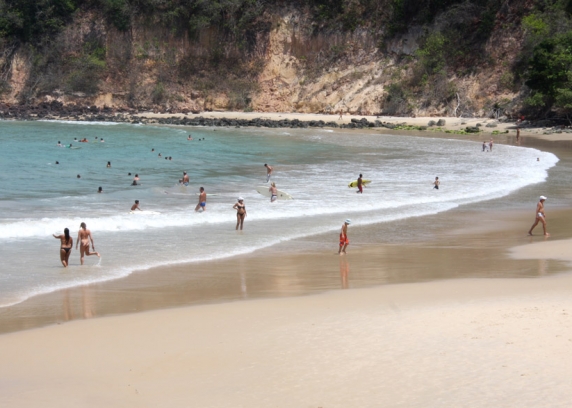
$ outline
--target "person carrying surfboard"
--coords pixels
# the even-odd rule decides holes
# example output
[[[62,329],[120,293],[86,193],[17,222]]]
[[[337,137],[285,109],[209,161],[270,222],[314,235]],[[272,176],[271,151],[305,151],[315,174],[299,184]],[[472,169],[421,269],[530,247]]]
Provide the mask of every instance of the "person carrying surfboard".
[[[363,193],[363,185],[362,174],[359,174],[359,176],[357,180],[357,185],[358,191],[355,192],[357,193]]]
[[[346,249],[349,244],[349,239],[347,233],[347,226],[351,224],[351,220],[347,218],[342,226],[340,236],[340,241],[338,254],[340,255],[343,254],[341,253],[346,254]]]
[[[267,164],[264,164],[264,165],[267,169],[267,184],[269,181],[273,171],[273,167]]]
[[[272,202],[276,201],[278,196],[277,195],[277,188],[275,183],[273,182],[270,187],[269,190],[271,194],[270,202],[272,203]]]

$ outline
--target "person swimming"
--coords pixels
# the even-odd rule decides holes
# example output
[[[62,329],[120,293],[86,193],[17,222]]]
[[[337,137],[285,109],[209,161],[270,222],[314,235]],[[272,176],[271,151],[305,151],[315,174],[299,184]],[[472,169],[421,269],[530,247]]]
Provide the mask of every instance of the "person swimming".
[[[98,193],[102,193],[103,191],[102,187],[100,186],[98,189]]]

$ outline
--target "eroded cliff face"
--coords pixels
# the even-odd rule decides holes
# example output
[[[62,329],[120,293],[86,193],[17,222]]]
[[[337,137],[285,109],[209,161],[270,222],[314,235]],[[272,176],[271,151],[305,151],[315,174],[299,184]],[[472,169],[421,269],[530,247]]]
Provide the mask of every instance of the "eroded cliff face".
[[[475,67],[470,74],[451,74],[440,79],[441,83],[404,101],[396,109],[388,95],[388,87],[411,75],[419,42],[425,32],[422,27],[411,27],[407,33],[386,41],[380,48],[380,33],[364,29],[349,33],[337,32],[315,34],[309,16],[302,11],[288,8],[264,16],[267,29],[261,31],[245,45],[227,44],[213,31],[205,30],[193,40],[165,29],[136,24],[127,32],[120,32],[106,24],[103,18],[92,12],[77,13],[72,24],[68,25],[47,52],[50,58],[40,64],[30,50],[24,47],[0,60],[8,90],[1,95],[2,102],[33,104],[55,100],[70,104],[149,109],[161,111],[250,110],[265,112],[295,112],[372,114],[481,116],[490,114],[491,106],[502,101],[508,111],[518,103],[518,93],[507,84],[507,68],[513,63],[522,42],[522,33],[504,30],[501,25],[495,28],[483,52],[490,56],[482,66]],[[431,94],[446,88],[449,96],[444,98]]]

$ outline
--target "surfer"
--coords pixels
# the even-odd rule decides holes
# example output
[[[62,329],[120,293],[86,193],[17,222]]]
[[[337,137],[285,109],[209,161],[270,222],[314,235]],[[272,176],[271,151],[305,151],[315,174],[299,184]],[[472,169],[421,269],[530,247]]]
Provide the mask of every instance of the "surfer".
[[[186,186],[188,186],[190,181],[189,177],[186,171],[184,171],[183,174],[182,184]]]
[[[78,239],[76,243],[76,251],[80,242],[81,242],[80,251],[80,260],[82,266],[84,263],[84,256],[96,255],[100,258],[100,254],[97,252],[95,252],[94,243],[90,230],[86,229],[86,225],[84,221],[80,225],[80,229],[78,232]],[[90,242],[94,252],[90,252],[89,249]]]
[[[236,230],[238,230],[240,225],[240,230],[244,229],[243,228],[243,224],[244,220],[247,215],[246,209],[244,204],[243,201],[244,201],[242,197],[239,197],[233,208],[237,210],[237,221]]]
[[[141,212],[141,208],[139,206],[139,200],[135,200],[135,203],[132,205],[131,210],[131,211],[140,210]]]
[[[197,213],[201,207],[203,211],[206,211],[206,207],[207,195],[203,187],[200,187],[199,201],[196,207],[195,206],[195,210]]]
[[[358,191],[355,192],[357,193],[363,193],[363,185],[362,174],[359,174],[359,176],[357,180],[357,185]]]
[[[536,208],[536,217],[535,221],[530,229],[528,233],[528,235],[533,236],[532,232],[539,222],[541,222],[543,226],[544,236],[550,236],[546,229],[546,218],[544,210],[544,201],[548,198],[544,196],[540,196],[540,198]]]
[[[439,188],[440,182],[438,177],[435,177],[435,181],[433,182],[434,186],[435,187],[433,188],[438,190]]]
[[[134,186],[138,185],[138,181],[140,180],[138,174],[135,174],[134,178],[133,179],[132,186]]]
[[[269,191],[271,194],[270,203],[271,201],[271,203],[277,200],[277,188],[275,183],[273,182],[271,185],[270,189],[269,187]]]
[[[349,239],[347,233],[347,226],[351,224],[351,220],[347,218],[341,228],[340,239],[338,255],[345,254],[346,254],[346,249],[349,244]]]
[[[64,228],[64,235],[57,235],[53,234],[53,238],[60,239],[61,243],[60,252],[60,260],[64,267],[67,267],[69,263],[69,259],[73,245],[73,238],[71,238],[68,228]]]
[[[267,164],[264,164],[264,165],[267,169],[267,181],[268,183],[273,172],[273,167]]]

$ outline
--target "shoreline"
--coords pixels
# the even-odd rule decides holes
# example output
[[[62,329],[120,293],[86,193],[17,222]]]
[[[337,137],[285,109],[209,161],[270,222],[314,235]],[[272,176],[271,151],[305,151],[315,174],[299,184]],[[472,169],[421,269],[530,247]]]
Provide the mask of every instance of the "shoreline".
[[[394,132],[433,134],[443,134],[481,137],[516,137],[516,127],[520,128],[522,137],[533,137],[553,141],[572,141],[572,130],[570,126],[550,125],[550,121],[546,120],[525,121],[520,123],[508,119],[444,117],[405,117],[365,115],[344,115],[341,119],[335,114],[280,112],[257,112],[217,111],[192,113],[188,112],[162,113],[141,110],[120,108],[66,106],[59,103],[46,103],[38,107],[26,109],[5,104],[0,105],[0,120],[44,121],[111,122],[131,124],[218,127],[310,128],[351,129],[363,130],[367,129]],[[443,125],[437,126],[438,121],[443,121]]]
[[[0,333],[26,329],[81,318],[87,318],[156,309],[214,302],[230,302],[244,298],[241,294],[234,293],[220,296],[211,294],[206,297],[200,296],[199,303],[186,301],[184,291],[179,291],[174,302],[166,301],[159,295],[157,300],[145,301],[140,295],[148,294],[149,287],[159,290],[160,294],[167,293],[173,294],[173,285],[157,285],[153,278],[139,278],[140,276],[159,277],[166,273],[171,274],[175,285],[184,273],[185,268],[198,268],[210,270],[215,275],[219,269],[231,269],[233,263],[237,260],[247,265],[261,263],[257,261],[274,252],[276,248],[289,247],[280,243],[276,246],[256,251],[250,254],[238,256],[222,260],[172,266],[162,266],[143,271],[135,271],[128,276],[99,283],[58,290],[45,294],[36,295],[17,304],[0,310]],[[536,139],[526,142],[527,147],[549,146],[552,151],[561,149],[570,155],[567,143]],[[129,291],[134,290],[134,297],[119,307],[113,307],[114,301],[118,301],[119,297],[113,295],[113,291],[121,287]],[[424,219],[434,219],[439,223],[448,218],[452,212],[448,211],[432,216],[425,216]],[[17,316],[35,314],[42,315],[17,325]],[[61,310],[47,316],[37,311],[55,306]],[[92,308],[84,305],[94,303],[93,297],[98,298],[105,305]],[[286,293],[285,296],[296,296],[308,294],[313,292],[296,291]],[[459,135],[439,134],[434,136],[448,138],[455,137],[463,140],[467,139]],[[499,222],[510,215],[501,211],[497,215]],[[300,265],[301,259],[289,259],[287,263]],[[470,221],[461,217],[458,223],[473,225]],[[312,255],[323,257],[323,250],[315,250]],[[510,138],[504,137],[498,143],[511,143]],[[481,216],[477,210],[477,215],[470,215],[480,220]],[[300,247],[295,247],[294,252],[301,254]],[[381,244],[372,243],[369,247],[374,248]],[[345,130],[338,131],[351,135],[351,131]],[[372,253],[365,250],[364,257]],[[263,264],[256,267],[263,271]],[[424,132],[419,136],[431,136]],[[247,270],[248,266],[241,266],[242,270]],[[309,237],[308,241],[312,241],[316,237]],[[206,263],[214,266],[205,268]],[[285,256],[279,250],[278,256]],[[130,281],[135,287],[130,289]],[[454,212],[464,213],[463,209]],[[373,286],[377,283],[369,283],[368,286]],[[481,227],[473,226],[476,231]],[[187,282],[186,290],[190,289]],[[192,295],[197,295],[195,290]]]

